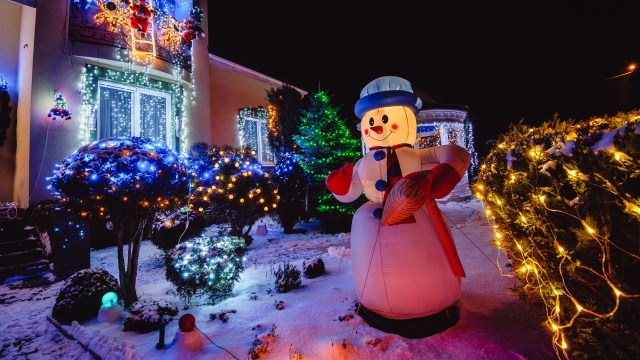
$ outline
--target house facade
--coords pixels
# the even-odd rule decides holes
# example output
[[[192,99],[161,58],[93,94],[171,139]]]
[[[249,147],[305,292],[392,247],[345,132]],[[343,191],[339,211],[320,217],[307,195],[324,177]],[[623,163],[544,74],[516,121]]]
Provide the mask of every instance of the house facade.
[[[177,152],[185,153],[193,143],[200,141],[237,146],[248,143],[257,149],[263,164],[270,165],[270,152],[264,141],[267,102],[265,90],[283,85],[279,81],[209,53],[202,29],[207,29],[207,2],[187,0],[57,0],[18,1],[0,0],[0,37],[0,74],[6,82],[11,102],[11,125],[7,132],[8,139],[0,149],[0,202],[16,201],[22,209],[38,201],[52,197],[48,189],[49,177],[60,161],[80,147],[98,139],[113,136],[136,136],[149,137],[165,143]],[[48,114],[57,106],[71,112],[70,119]]]

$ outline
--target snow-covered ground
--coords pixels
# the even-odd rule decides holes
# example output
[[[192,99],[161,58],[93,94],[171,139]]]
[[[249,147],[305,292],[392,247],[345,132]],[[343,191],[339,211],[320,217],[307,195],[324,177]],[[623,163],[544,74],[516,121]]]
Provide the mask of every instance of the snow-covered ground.
[[[181,348],[173,341],[177,330],[177,320],[166,325],[165,350],[155,350],[159,332],[140,334],[122,331],[122,324],[105,324],[92,320],[81,324],[82,328],[64,327],[98,353],[105,354],[108,347],[133,358],[148,359],[234,359],[228,352],[244,360],[255,336],[264,339],[274,323],[277,327],[264,359],[291,359],[294,352],[301,353],[303,359],[549,359],[556,358],[551,347],[550,336],[541,325],[544,320],[524,303],[509,295],[510,279],[501,276],[495,265],[497,249],[491,246],[492,232],[485,218],[481,203],[473,201],[466,203],[450,203],[439,205],[449,219],[458,225],[463,234],[450,223],[467,277],[462,280],[462,296],[459,301],[460,319],[456,325],[442,333],[422,339],[407,339],[371,328],[360,317],[340,322],[339,317],[354,313],[355,295],[349,253],[349,234],[327,235],[312,231],[302,234],[285,235],[273,223],[268,223],[269,233],[263,236],[254,236],[254,243],[249,249],[244,271],[230,298],[214,305],[207,305],[205,299],[194,299],[190,308],[185,310],[185,303],[173,295],[172,286],[166,281],[161,253],[148,241],[143,241],[137,286],[139,298],[165,299],[178,303],[180,310],[179,316],[189,312],[195,316],[197,325],[215,344],[228,350],[227,352],[213,345],[202,335],[202,350],[190,352]],[[46,320],[62,282],[49,283],[50,277],[35,280],[6,282],[0,286],[0,358],[23,359],[93,359],[75,341],[65,338]],[[273,292],[272,269],[287,260],[301,269],[302,262],[322,257],[328,270],[324,276],[314,279],[304,279],[300,289],[283,294]],[[117,277],[116,248],[92,251],[91,267],[105,269]],[[228,321],[210,320],[209,313],[228,312]],[[278,310],[275,305],[282,301],[285,309]]]

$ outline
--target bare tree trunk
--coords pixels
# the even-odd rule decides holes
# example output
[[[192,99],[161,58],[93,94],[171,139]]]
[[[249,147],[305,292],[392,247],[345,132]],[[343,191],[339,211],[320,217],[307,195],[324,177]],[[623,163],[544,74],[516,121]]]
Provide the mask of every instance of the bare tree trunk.
[[[116,231],[118,250],[118,264],[119,280],[122,298],[125,299],[126,297],[126,288],[123,286],[126,282],[125,277],[125,273],[124,246],[124,236],[123,232],[125,228],[119,218],[113,218],[113,223],[115,227]]]
[[[141,240],[143,236],[143,230],[147,219],[132,218],[124,217],[118,217],[113,220],[118,238],[118,267],[121,293],[125,308],[129,307],[138,300],[135,286],[136,282],[139,253]],[[126,263],[124,256],[124,246],[125,240],[128,245]]]
[[[137,230],[131,234],[130,251],[130,256],[128,260],[128,265],[126,275],[129,296],[131,303],[135,302],[138,300],[135,287],[137,276],[137,272],[141,241],[144,234],[144,229],[147,219],[141,219],[137,225]],[[133,221],[132,223],[132,227],[136,225]]]
[[[249,236],[248,235],[250,231],[251,231],[252,227],[255,222],[252,222],[248,224],[248,228],[247,228],[246,232],[243,233],[243,237]]]

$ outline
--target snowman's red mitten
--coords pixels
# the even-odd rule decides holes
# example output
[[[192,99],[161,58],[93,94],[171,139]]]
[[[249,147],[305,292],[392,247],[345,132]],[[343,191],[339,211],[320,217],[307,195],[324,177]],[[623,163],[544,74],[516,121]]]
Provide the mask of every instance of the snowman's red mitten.
[[[431,169],[432,175],[431,179],[430,196],[436,199],[444,198],[446,196],[452,191],[461,179],[461,177],[457,170],[452,166],[446,163],[442,163]]]
[[[349,163],[342,167],[338,170],[335,170],[328,174],[326,178],[325,183],[327,187],[333,194],[338,195],[344,195],[348,193],[351,183],[353,172],[353,164]]]
[[[430,196],[429,193],[431,185],[431,170],[424,170],[411,173],[399,180],[390,191],[386,199],[381,220],[383,226],[395,225],[405,223],[413,223],[415,220],[412,215],[421,208]]]

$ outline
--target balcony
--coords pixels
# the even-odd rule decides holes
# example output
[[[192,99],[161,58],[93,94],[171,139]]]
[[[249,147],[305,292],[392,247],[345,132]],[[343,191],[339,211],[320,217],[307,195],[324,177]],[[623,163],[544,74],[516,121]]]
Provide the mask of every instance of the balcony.
[[[145,33],[132,29],[130,23],[131,11],[128,6],[118,6],[115,2],[99,0],[82,2],[82,4],[70,1],[69,29],[68,34],[71,41],[111,46],[131,50],[132,55],[142,55],[155,57],[171,63],[191,73],[192,65],[191,48],[182,43],[182,24],[171,16],[157,9],[149,7],[151,14],[148,21],[148,29]]]

